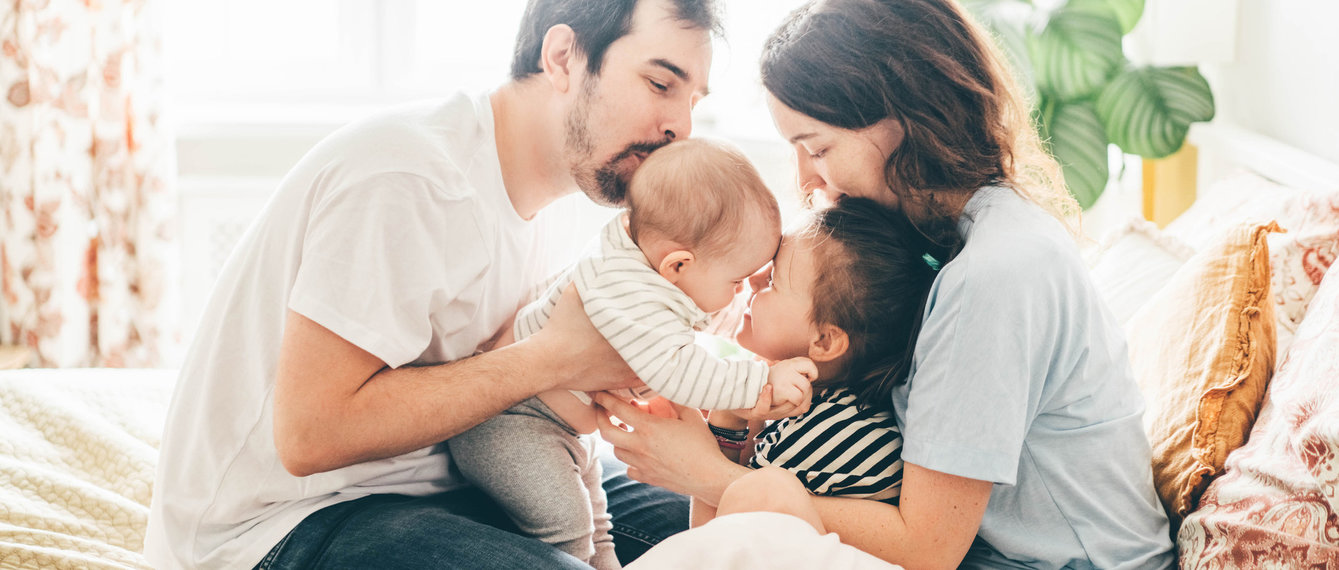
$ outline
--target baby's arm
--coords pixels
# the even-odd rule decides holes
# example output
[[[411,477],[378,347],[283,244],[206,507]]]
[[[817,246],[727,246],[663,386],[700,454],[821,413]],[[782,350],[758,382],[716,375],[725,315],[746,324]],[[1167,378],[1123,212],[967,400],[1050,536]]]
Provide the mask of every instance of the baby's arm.
[[[572,282],[573,270],[569,269],[549,278],[538,296],[519,310],[514,319],[511,334],[514,341],[520,341],[539,331],[549,319],[558,302],[567,286]]]
[[[681,405],[704,409],[737,409],[754,407],[761,389],[767,384],[768,368],[764,363],[721,359],[695,343],[695,332],[680,314],[673,292],[661,291],[656,284],[637,284],[635,289],[624,283],[597,283],[588,283],[588,291],[581,291],[586,310],[593,323],[645,384],[661,396]]]
[[[658,276],[642,279],[633,272],[581,265],[577,269],[574,280],[592,322],[644,383],[658,394],[677,404],[703,409],[726,410],[752,409],[757,406],[764,386],[772,385],[775,405],[764,411],[776,414],[781,407],[788,408],[781,418],[804,410],[809,395],[808,380],[816,376],[814,365],[807,359],[782,362],[774,372],[763,362],[721,359],[697,344],[691,321],[702,315],[688,297]]]
[[[716,357],[704,348],[693,343],[691,330],[665,336],[666,349],[658,354],[630,357],[614,342],[615,349],[625,356],[630,366],[649,387],[665,398],[681,405],[702,409],[717,410],[752,408],[758,403],[758,396],[768,380],[768,368],[764,363],[741,360],[728,360]],[[652,330],[649,334],[664,334]]]

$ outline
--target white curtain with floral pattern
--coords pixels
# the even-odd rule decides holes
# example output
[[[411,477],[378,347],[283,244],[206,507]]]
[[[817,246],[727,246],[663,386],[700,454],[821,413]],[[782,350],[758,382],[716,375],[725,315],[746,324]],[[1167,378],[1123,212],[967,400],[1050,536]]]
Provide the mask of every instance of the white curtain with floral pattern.
[[[162,5],[158,0],[11,0],[0,3],[0,206],[0,287],[5,341],[32,347],[36,366],[158,366],[177,339],[177,257],[173,220],[176,202],[174,145],[163,121]]]

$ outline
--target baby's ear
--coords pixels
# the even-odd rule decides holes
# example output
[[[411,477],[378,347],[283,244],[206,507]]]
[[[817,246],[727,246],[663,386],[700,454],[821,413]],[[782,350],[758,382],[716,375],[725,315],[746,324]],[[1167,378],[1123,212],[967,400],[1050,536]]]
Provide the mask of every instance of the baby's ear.
[[[829,324],[818,325],[809,346],[809,358],[816,362],[827,362],[835,360],[846,354],[849,348],[849,338],[846,332],[839,327]]]
[[[691,251],[683,250],[675,250],[667,254],[660,263],[658,269],[659,274],[667,280],[674,284],[677,284],[684,272],[695,260],[694,256]]]

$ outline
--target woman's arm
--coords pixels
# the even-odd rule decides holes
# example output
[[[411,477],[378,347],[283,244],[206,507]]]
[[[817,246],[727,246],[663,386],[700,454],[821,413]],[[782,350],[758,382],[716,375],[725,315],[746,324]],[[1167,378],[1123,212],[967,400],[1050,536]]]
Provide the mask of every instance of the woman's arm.
[[[720,428],[727,430],[744,432],[748,434],[737,445],[728,445],[729,441],[723,441],[718,437],[718,446],[721,452],[727,459],[736,464],[745,465],[748,458],[741,453],[752,444],[753,437],[757,432],[757,428],[753,426],[749,420],[730,410],[713,410],[708,417],[708,423],[713,429]],[[690,518],[690,528],[696,528],[715,518],[717,514],[717,507],[708,503],[694,496],[691,501]],[[764,391],[770,390],[767,386]]]
[[[814,502],[828,531],[837,532],[844,542],[911,570],[919,568],[955,568],[965,555],[979,529],[992,489],[992,483],[936,472],[909,463],[905,465],[900,508],[870,500],[815,497]],[[628,477],[695,497],[694,506],[715,509],[728,485],[752,471],[728,460],[720,451],[699,412],[677,405],[678,418],[654,417],[608,394],[598,394],[594,401],[604,409],[598,416],[602,436],[614,446],[616,456],[629,465]],[[610,413],[634,430],[629,432],[614,425],[609,419]]]
[[[987,506],[993,486],[991,482],[965,478],[927,469],[906,462],[900,503],[897,507],[871,500],[828,497],[813,497],[827,530],[838,533],[843,542],[910,570],[925,568],[956,568],[965,556],[976,535]]]

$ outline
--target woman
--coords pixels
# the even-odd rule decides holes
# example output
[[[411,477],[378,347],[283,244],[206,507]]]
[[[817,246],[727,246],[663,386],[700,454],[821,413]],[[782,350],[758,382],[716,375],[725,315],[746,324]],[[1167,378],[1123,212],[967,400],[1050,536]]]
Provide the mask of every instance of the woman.
[[[1043,153],[1022,100],[998,50],[953,0],[835,0],[814,2],[794,12],[768,42],[761,63],[775,126],[796,151],[801,188],[809,196],[829,200],[864,196],[901,209],[932,239],[957,231],[965,244],[935,278],[908,379],[893,391],[893,406],[904,437],[904,477],[899,506],[867,500],[814,497],[821,524],[855,547],[904,567],[1167,568],[1174,562],[1167,521],[1153,491],[1148,445],[1141,425],[1142,401],[1129,371],[1123,335],[1094,292],[1065,221],[1078,208],[1065,191],[1054,162]],[[681,408],[673,419],[650,416],[603,395],[597,401],[635,430],[628,433],[602,421],[602,433],[629,466],[629,476],[718,505],[725,490],[751,472],[725,459],[698,415]]]

